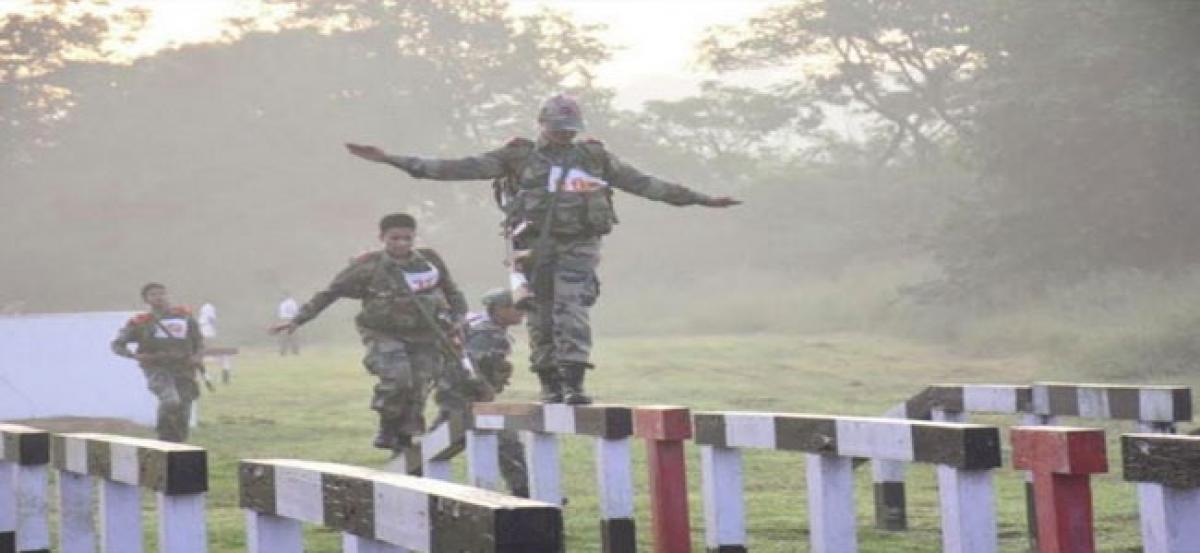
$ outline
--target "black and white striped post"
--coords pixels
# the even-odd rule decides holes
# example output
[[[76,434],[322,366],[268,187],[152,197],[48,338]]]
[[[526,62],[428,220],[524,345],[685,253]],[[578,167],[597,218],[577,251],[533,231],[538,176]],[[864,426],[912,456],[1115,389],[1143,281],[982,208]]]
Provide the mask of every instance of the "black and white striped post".
[[[631,409],[625,406],[603,405],[574,406],[561,404],[517,403],[475,403],[467,434],[468,471],[474,484],[486,487],[495,487],[499,481],[496,432],[503,430],[520,431],[526,451],[531,497],[554,504],[562,503],[560,461],[558,447],[558,435],[578,435],[593,437],[596,459],[596,474],[601,512],[601,539],[603,553],[631,553],[636,551],[631,450],[633,427]]]
[[[164,553],[204,553],[207,549],[205,501],[208,484],[207,451],[190,445],[102,434],[75,433],[51,436],[51,460],[59,478],[60,550],[64,553],[91,553],[99,540],[101,551],[112,553],[141,553],[142,535],[140,489],[154,490],[157,504],[159,550]],[[97,479],[100,484],[100,537],[98,541],[92,511]]]
[[[50,549],[48,521],[47,481],[47,467],[49,460],[49,434],[43,430],[15,424],[0,424],[0,553],[48,553]]]
[[[896,406],[883,415],[887,418],[918,420],[939,420],[945,422],[963,422],[965,413],[992,413],[1015,414],[1030,413],[1032,409],[1032,388],[1027,386],[993,385],[958,385],[951,384],[930,386],[912,398]],[[907,529],[906,491],[905,486],[906,463],[892,460],[873,459],[871,463],[874,486],[875,522],[877,528],[896,531]],[[1026,419],[1025,424],[1034,424]]]
[[[909,400],[889,410],[885,417],[927,420],[963,421],[969,413],[1021,415],[1021,425],[1030,426],[1060,425],[1060,417],[1133,421],[1141,432],[1173,432],[1176,423],[1192,420],[1191,390],[1183,386],[1138,386],[1039,382],[1030,386],[1014,385],[944,384],[930,386]],[[893,461],[872,461],[876,509],[876,526],[882,529],[901,530],[907,528],[904,481],[905,464]],[[1036,510],[1030,473],[1025,471],[1027,522],[1032,543],[1036,545]]]
[[[891,419],[792,414],[721,412],[702,412],[694,414],[695,440],[701,450],[707,550],[730,553],[746,551],[743,491],[741,485],[741,449],[760,449],[805,452],[809,510],[810,539],[814,553],[843,553],[857,551],[852,458],[882,459],[936,464],[941,509],[943,551],[954,553],[995,553],[997,545],[996,510],[991,471],[1001,463],[999,429],[990,426]]]
[[[1144,553],[1189,553],[1200,547],[1200,516],[1200,437],[1137,433],[1121,435],[1124,480],[1139,483],[1139,511]]]
[[[353,466],[297,460],[243,460],[239,467],[240,505],[246,512],[247,538],[250,553],[303,553],[302,523],[315,524],[343,532],[344,553],[563,553],[562,514],[559,506],[446,482]]]

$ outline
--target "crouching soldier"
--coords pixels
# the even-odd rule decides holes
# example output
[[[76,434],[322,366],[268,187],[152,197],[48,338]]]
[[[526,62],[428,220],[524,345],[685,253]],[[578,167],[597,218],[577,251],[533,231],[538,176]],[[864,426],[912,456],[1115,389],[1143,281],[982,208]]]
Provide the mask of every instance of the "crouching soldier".
[[[182,442],[187,441],[192,404],[200,395],[197,378],[201,365],[203,341],[198,323],[186,307],[170,305],[165,286],[158,283],[148,283],[141,290],[142,299],[149,305],[150,311],[139,314],[129,320],[111,344],[112,351],[118,355],[136,360],[144,373],[150,390],[158,399],[156,430],[159,441]],[[130,343],[137,343],[136,353],[128,349]]]
[[[492,401],[506,388],[513,373],[513,366],[508,359],[512,348],[512,339],[507,329],[523,322],[524,313],[514,305],[511,292],[504,289],[494,289],[483,295],[482,302],[485,312],[468,314],[465,332],[465,351],[477,373],[474,380],[462,371],[447,370],[439,380],[435,398],[439,408],[439,421],[456,417],[469,417],[472,403]],[[528,480],[523,447],[516,431],[507,430],[499,432],[499,457],[501,473],[513,496],[529,497]]]

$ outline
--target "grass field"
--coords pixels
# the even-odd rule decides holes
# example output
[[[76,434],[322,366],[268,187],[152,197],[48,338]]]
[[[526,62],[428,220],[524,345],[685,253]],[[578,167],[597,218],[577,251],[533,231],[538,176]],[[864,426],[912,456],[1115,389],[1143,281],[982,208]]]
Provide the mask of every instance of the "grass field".
[[[931,347],[884,337],[856,335],[783,336],[756,335],[651,339],[611,338],[600,340],[596,361],[600,369],[590,374],[589,387],[603,402],[631,404],[677,404],[694,408],[859,415],[876,415],[933,382],[1025,383],[1037,379],[1087,381],[1078,375],[1062,374],[1026,358],[982,359],[959,357]],[[311,348],[301,357],[278,357],[266,350],[251,350],[239,357],[234,383],[202,399],[202,422],[192,439],[211,451],[210,535],[212,552],[244,551],[244,522],[237,505],[236,464],[242,458],[299,458],[372,466],[383,465],[387,455],[369,447],[375,418],[366,406],[372,381],[360,366],[361,349],[350,346]],[[757,552],[808,552],[803,461],[801,455],[771,452],[748,452],[744,460],[750,547]],[[859,535],[861,552],[940,551],[939,524],[931,468],[914,465],[909,474],[910,532],[892,533],[873,530],[869,470],[858,470]],[[563,440],[568,552],[598,552],[598,518],[589,441],[569,438]],[[1111,473],[1095,479],[1099,550],[1109,552],[1139,551],[1133,487],[1120,481],[1119,452],[1110,447]],[[1020,475],[1010,469],[1007,465],[996,471],[1001,551],[1025,551],[1023,493]],[[307,542],[310,552],[340,552],[336,534],[312,528]],[[532,400],[537,385],[531,373],[519,371],[507,400]],[[690,496],[695,550],[704,551],[699,491]],[[640,495],[638,509],[641,550],[649,552],[646,496]],[[635,475],[639,490],[645,490],[644,450],[635,446]],[[689,455],[690,485],[699,487],[698,454],[693,448]],[[976,417],[973,422],[1015,424],[1013,419]],[[1126,426],[1108,425],[1110,445]]]

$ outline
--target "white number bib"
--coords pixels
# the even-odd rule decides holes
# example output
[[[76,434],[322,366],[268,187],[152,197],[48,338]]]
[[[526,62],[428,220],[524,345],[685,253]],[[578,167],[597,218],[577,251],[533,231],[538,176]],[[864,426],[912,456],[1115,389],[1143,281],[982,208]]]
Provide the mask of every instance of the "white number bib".
[[[160,319],[159,324],[155,324],[155,338],[164,338],[183,339],[187,337],[187,320],[182,318],[170,318],[168,319]]]

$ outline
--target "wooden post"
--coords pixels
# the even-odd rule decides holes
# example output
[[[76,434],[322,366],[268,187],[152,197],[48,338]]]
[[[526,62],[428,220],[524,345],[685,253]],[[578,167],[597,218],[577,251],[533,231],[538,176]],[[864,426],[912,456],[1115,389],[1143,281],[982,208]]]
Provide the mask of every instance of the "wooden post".
[[[852,553],[857,551],[857,545],[852,460],[847,457],[806,453],[806,475],[808,494],[810,539],[812,553]]]
[[[655,553],[691,553],[690,523],[688,513],[686,462],[683,442],[693,436],[689,409],[683,407],[663,406],[647,406],[634,408],[634,434],[646,440],[654,545]]]
[[[1124,479],[1139,484],[1139,509],[1144,553],[1185,553],[1195,550],[1200,541],[1200,479],[1200,437],[1139,433],[1123,435],[1121,439]]]
[[[101,550],[105,553],[142,553],[143,547],[141,516],[141,491],[137,486],[104,479],[101,484]]]
[[[0,423],[0,551],[33,552],[50,551],[50,540],[48,523],[47,470],[49,459],[49,435],[46,431],[21,425]]]
[[[942,524],[943,553],[995,553],[997,545],[997,523],[992,470],[967,470],[939,464],[936,468]]]
[[[1090,474],[1107,472],[1107,463],[1103,430],[1060,427],[1014,427],[1011,432],[1014,468],[1033,471],[1035,498],[1037,506],[1039,549],[1040,553],[1095,553],[1090,481]]]
[[[600,507],[601,550],[605,553],[620,553],[636,551],[636,529],[634,521],[632,466],[629,439],[633,431],[632,412],[628,406],[595,404],[582,406],[554,404],[485,402],[473,404],[471,426],[480,431],[518,431],[524,441],[531,496],[535,499],[552,503],[562,503],[561,474],[557,435],[592,437],[594,441],[596,477]]]
[[[247,544],[249,553],[303,553],[303,531],[301,522],[296,520],[264,513],[260,513],[245,508],[247,536]]]
[[[708,551],[727,553],[745,553],[747,544],[746,539],[741,450],[709,445],[700,445],[706,546]]]
[[[500,489],[499,442],[497,433],[492,431],[485,431],[469,430],[466,434],[466,447],[468,478],[469,483],[474,486],[495,491]]]
[[[546,432],[522,431],[521,436],[524,443],[526,456],[526,463],[529,473],[530,498],[561,506],[562,500],[560,464],[557,436]]]
[[[207,539],[205,509],[205,494],[168,495],[161,491],[156,493],[159,519],[159,549],[161,553],[204,553],[207,549]]]
[[[343,546],[342,553],[408,553],[409,550],[395,545],[348,533],[343,533],[343,537],[342,542]]]
[[[95,525],[93,519],[93,505],[95,493],[95,486],[92,476],[61,471],[58,473],[59,535],[59,547],[62,553],[94,553],[96,546]]]
[[[602,553],[636,553],[636,531],[634,515],[634,492],[630,440],[628,436],[620,438],[595,438],[596,474],[599,494]]]

